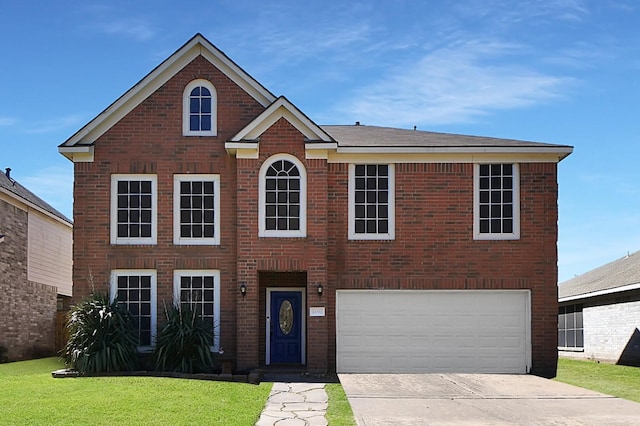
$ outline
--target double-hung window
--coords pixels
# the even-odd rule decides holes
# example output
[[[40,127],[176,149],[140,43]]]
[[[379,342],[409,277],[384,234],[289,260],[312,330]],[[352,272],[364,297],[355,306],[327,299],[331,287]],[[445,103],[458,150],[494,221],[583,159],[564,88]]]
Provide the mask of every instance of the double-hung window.
[[[157,175],[126,175],[114,174],[111,178],[111,244],[156,244],[157,238]]]
[[[116,300],[131,313],[138,338],[140,350],[149,350],[155,344],[156,324],[156,300],[157,296],[156,275],[156,270],[113,270],[111,278],[111,299]]]
[[[217,133],[217,95],[214,87],[209,81],[202,79],[198,79],[189,83],[186,87],[183,93],[183,135],[188,136],[215,136]]]
[[[260,169],[259,178],[259,237],[306,237],[306,171],[303,164],[295,157],[285,154],[279,154],[267,159]]]
[[[220,176],[216,174],[205,175],[195,174],[174,175],[174,244],[209,245],[220,245]]]
[[[213,333],[213,339],[210,343],[211,349],[218,352],[220,339],[219,333],[220,315],[220,271],[216,270],[176,270],[174,273],[174,300],[176,305],[185,306],[189,306],[199,314],[203,322]]]
[[[348,232],[350,240],[393,240],[395,236],[395,203],[394,164],[349,164],[349,192],[348,209],[349,219]]]
[[[582,305],[569,305],[559,307],[558,326],[558,347],[564,349],[570,349],[578,350],[583,349],[584,345],[583,336],[583,309]]]
[[[474,164],[474,240],[514,240],[520,238],[520,214],[519,191],[519,169],[518,164]]]

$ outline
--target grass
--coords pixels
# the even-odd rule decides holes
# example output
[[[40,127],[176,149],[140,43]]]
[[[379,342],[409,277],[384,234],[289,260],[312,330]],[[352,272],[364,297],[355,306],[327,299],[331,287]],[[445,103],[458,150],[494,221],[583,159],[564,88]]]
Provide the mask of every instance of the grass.
[[[329,401],[327,412],[325,416],[329,425],[332,426],[355,426],[356,424],[353,413],[344,391],[340,384],[326,384],[325,389],[327,393]]]
[[[81,425],[142,424],[166,425],[201,424],[225,425],[231,423],[241,425],[253,425],[258,419],[271,389],[272,383],[263,383],[257,386],[249,384],[150,377],[98,377],[74,379],[53,379],[50,372],[64,366],[54,358],[46,358],[37,360],[0,364],[0,399],[2,424],[64,425],[71,424]]]
[[[609,364],[565,359],[560,358],[558,364],[557,376],[555,380],[614,396],[638,402],[640,402],[640,368]]]

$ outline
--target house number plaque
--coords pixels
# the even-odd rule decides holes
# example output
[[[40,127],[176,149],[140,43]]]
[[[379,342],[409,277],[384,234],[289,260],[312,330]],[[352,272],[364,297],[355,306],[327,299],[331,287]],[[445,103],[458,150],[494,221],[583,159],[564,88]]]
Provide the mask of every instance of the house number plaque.
[[[325,315],[325,307],[310,307],[309,310],[309,316],[312,317],[324,317]]]

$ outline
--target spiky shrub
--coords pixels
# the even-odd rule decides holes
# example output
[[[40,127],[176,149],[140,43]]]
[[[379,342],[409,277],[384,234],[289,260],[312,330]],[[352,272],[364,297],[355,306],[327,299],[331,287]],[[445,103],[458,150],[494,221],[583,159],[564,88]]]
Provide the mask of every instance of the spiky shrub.
[[[213,363],[213,359],[210,348],[213,340],[213,331],[205,325],[198,311],[185,303],[164,308],[166,322],[157,335],[153,360],[158,371],[185,373],[210,372]]]
[[[67,326],[69,338],[61,353],[66,365],[82,373],[89,374],[104,372],[133,371],[137,368],[137,355],[138,337],[134,327],[134,319],[130,313],[115,300],[111,302],[106,294],[100,293],[95,293],[74,306],[69,313]]]

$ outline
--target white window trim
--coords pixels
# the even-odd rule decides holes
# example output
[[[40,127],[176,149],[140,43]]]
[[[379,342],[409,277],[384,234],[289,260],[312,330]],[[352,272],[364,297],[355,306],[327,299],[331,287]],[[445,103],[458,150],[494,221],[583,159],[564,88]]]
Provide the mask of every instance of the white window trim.
[[[520,184],[519,163],[510,163],[496,162],[493,164],[512,164],[513,168],[513,233],[480,233],[480,221],[479,214],[480,210],[479,197],[479,177],[480,163],[474,163],[474,187],[473,198],[474,206],[473,229],[473,236],[474,240],[520,240]],[[482,164],[492,164],[483,162]]]
[[[367,233],[361,234],[355,232],[355,170],[356,164],[350,162],[349,166],[348,187],[348,240],[395,240],[395,165],[386,163],[361,163],[368,165],[387,165],[389,169],[388,182],[389,186],[388,203],[389,216],[388,221],[388,232],[372,234]]]
[[[157,271],[148,269],[116,269],[111,271],[110,290],[111,291],[110,298],[111,302],[115,300],[117,295],[117,277],[122,276],[138,276],[149,275],[151,278],[151,301],[150,299],[151,309],[150,313],[151,321],[151,346],[138,346],[138,352],[148,352],[152,351],[155,345],[157,330]]]
[[[217,93],[212,83],[204,79],[197,79],[190,82],[185,88],[183,94],[183,136],[217,136]],[[199,86],[203,86],[210,90],[212,98],[211,113],[211,131],[194,131],[190,130],[190,94],[193,89]]]
[[[306,237],[307,198],[307,178],[306,169],[301,161],[295,157],[289,154],[277,154],[268,158],[262,165],[259,172],[259,212],[258,216],[259,232],[259,237],[274,237],[278,238],[297,237]],[[300,174],[300,230],[267,230],[265,220],[266,209],[265,204],[266,200],[265,191],[266,172],[271,164],[280,160],[286,160],[291,162],[297,167]]]
[[[195,276],[214,276],[214,281],[214,344],[211,348],[211,351],[218,352],[220,348],[220,270],[174,270],[174,304],[178,305],[180,302],[180,278],[184,276],[194,277]]]
[[[111,179],[110,231],[110,243],[114,245],[153,245],[157,244],[157,175],[153,174],[112,174]],[[152,187],[152,210],[151,237],[118,237],[117,230],[118,221],[117,218],[117,186],[118,182],[123,180],[132,181],[151,181]]]
[[[173,195],[174,201],[173,205],[174,227],[174,245],[220,245],[220,174],[176,174],[174,177],[174,191]],[[214,238],[185,238],[180,236],[180,183],[187,181],[214,181]]]

